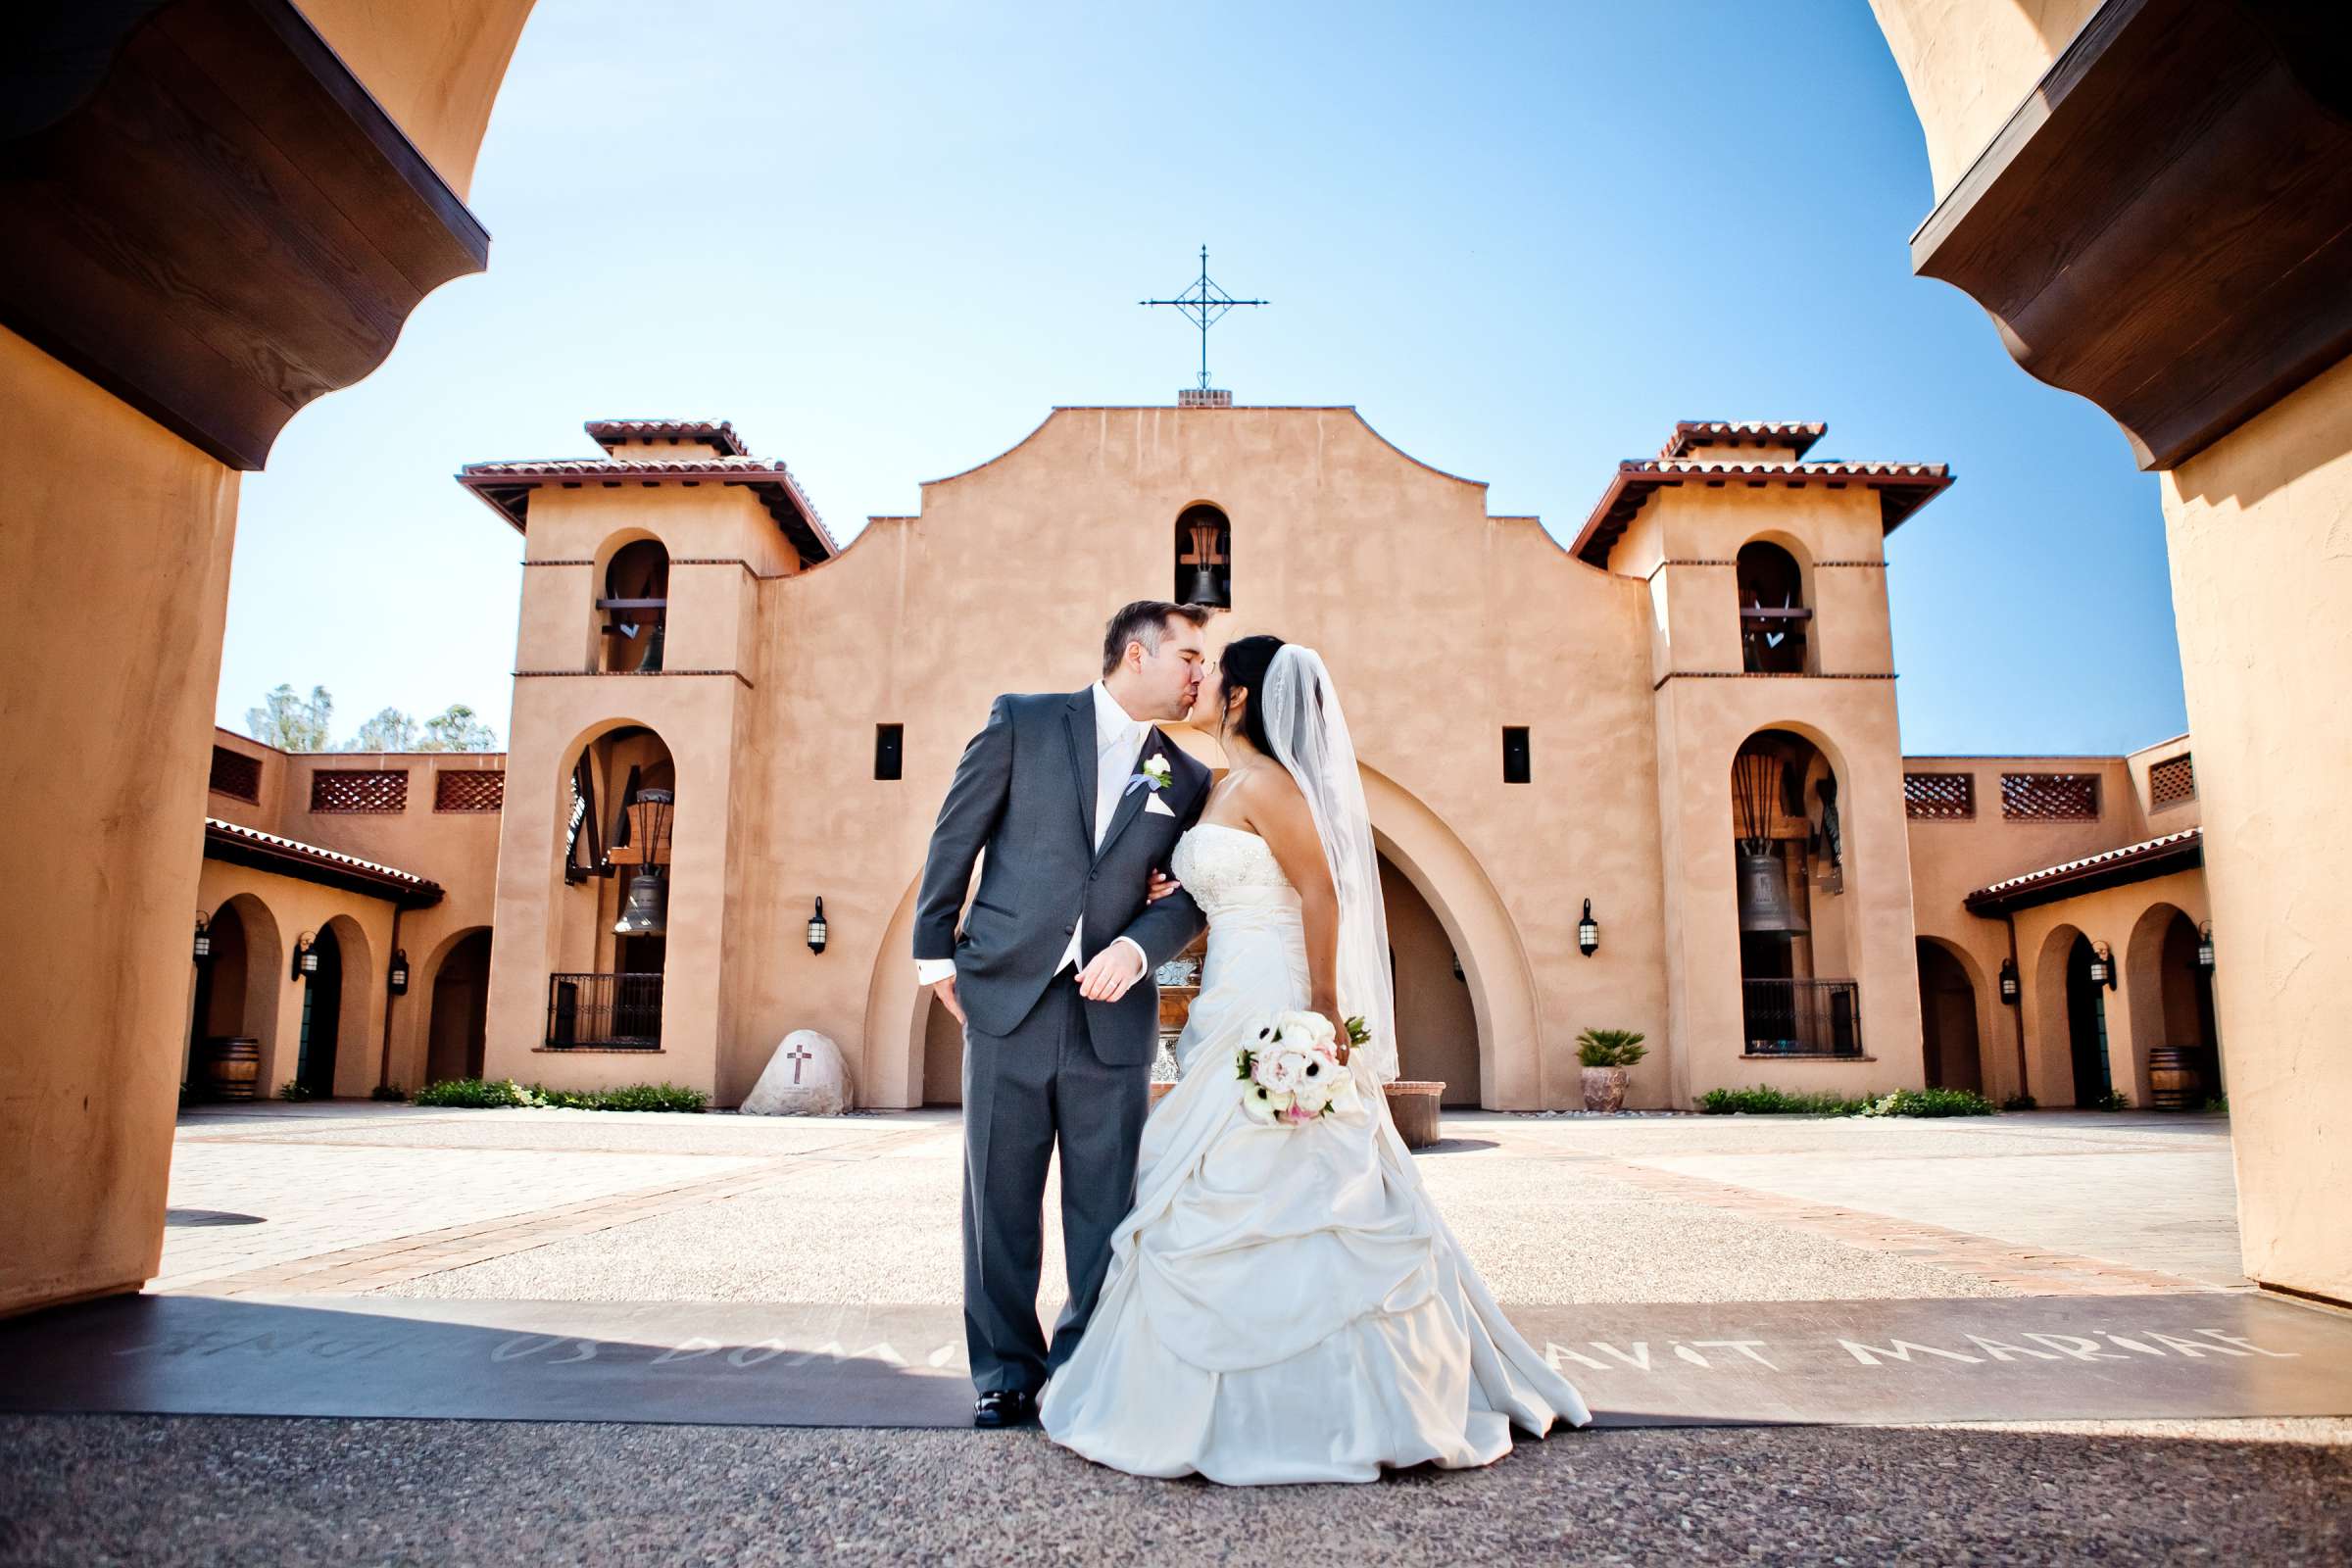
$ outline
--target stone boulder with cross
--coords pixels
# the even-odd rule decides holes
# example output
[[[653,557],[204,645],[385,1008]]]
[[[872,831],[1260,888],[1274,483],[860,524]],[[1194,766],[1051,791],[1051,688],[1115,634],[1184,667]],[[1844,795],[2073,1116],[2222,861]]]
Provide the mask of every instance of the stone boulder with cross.
[[[742,1113],[767,1115],[838,1115],[854,1104],[854,1093],[847,1062],[836,1041],[813,1030],[794,1030],[783,1039],[755,1087],[738,1107]]]

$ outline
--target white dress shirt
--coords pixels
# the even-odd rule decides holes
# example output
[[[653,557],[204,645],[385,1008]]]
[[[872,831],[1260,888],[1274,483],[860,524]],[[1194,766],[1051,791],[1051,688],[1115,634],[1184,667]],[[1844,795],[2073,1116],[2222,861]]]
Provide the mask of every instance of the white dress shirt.
[[[1099,851],[1131,778],[1152,724],[1130,716],[1100,679],[1092,685],[1097,752],[1097,795],[1095,814],[1095,846]],[[955,973],[953,958],[916,959],[918,985],[930,986]],[[1082,965],[1083,922],[1072,936],[1055,973]],[[1124,943],[1134,953],[1138,977],[1149,967],[1148,956],[1134,940],[1121,935],[1113,943]]]

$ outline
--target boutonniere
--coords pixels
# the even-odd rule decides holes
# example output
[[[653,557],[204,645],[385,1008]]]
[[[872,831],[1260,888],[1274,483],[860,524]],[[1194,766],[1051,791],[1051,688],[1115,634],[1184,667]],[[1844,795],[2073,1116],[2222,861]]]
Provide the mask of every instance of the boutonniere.
[[[1130,794],[1136,787],[1148,787],[1155,793],[1167,789],[1172,781],[1172,767],[1165,755],[1157,755],[1146,760],[1129,782],[1127,788]]]

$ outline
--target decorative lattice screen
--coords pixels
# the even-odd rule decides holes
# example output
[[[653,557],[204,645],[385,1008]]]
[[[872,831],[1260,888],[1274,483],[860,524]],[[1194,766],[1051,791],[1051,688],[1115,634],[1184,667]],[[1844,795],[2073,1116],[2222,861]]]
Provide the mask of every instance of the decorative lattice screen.
[[[408,770],[323,769],[313,773],[310,808],[313,812],[401,812],[407,808]]]
[[[216,745],[212,750],[210,791],[252,803],[258,802],[261,767],[260,760]]]
[[[504,769],[445,769],[436,774],[435,810],[452,812],[470,811],[498,811],[503,808]]]
[[[2008,819],[2033,821],[2094,820],[2099,816],[2099,780],[2096,774],[2004,773],[2001,780],[2003,816]]]
[[[1973,773],[1905,773],[1905,794],[1907,816],[1916,819],[1956,820],[1973,819],[1976,813]]]
[[[2150,808],[2159,808],[2195,798],[2195,787],[2191,758],[2188,753],[2152,764],[2149,775]]]

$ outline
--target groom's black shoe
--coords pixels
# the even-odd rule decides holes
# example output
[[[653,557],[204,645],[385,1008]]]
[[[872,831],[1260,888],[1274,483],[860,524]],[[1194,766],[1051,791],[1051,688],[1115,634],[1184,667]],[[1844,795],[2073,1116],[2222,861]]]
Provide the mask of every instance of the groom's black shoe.
[[[976,1428],[1003,1428],[1029,1425],[1037,1419],[1037,1407],[1034,1396],[1024,1390],[983,1392],[976,1397],[973,1423]]]

